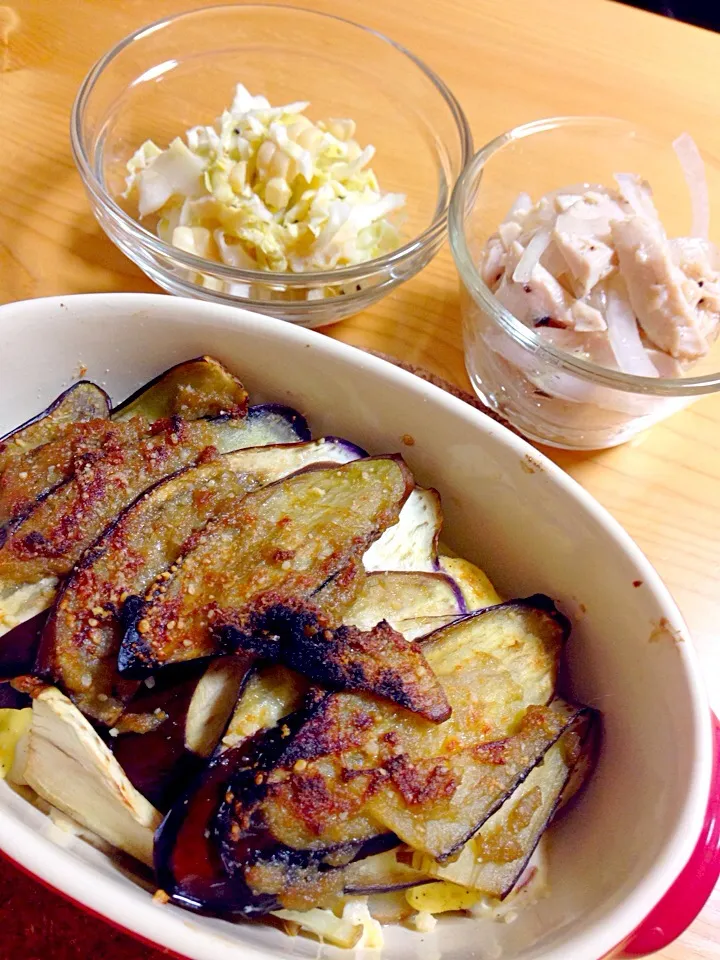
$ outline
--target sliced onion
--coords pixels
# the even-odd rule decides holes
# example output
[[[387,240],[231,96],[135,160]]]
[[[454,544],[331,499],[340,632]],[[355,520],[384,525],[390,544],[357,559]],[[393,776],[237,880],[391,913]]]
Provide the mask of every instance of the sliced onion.
[[[514,219],[518,213],[525,213],[530,210],[533,205],[531,197],[528,193],[522,192],[517,197],[508,211],[505,218],[506,221]]]
[[[635,315],[629,303],[614,289],[608,289],[606,319],[610,344],[620,371],[629,374],[650,377],[658,377],[658,371],[648,356],[642,343]]]
[[[513,273],[512,279],[518,283],[526,283],[531,279],[533,271],[539,262],[542,255],[550,243],[551,235],[551,230],[548,228],[544,228],[537,231],[528,244],[523,253]]]
[[[672,145],[678,158],[690,193],[692,212],[692,220],[691,235],[707,241],[709,235],[710,215],[710,208],[705,166],[695,140],[685,131],[673,141]]]

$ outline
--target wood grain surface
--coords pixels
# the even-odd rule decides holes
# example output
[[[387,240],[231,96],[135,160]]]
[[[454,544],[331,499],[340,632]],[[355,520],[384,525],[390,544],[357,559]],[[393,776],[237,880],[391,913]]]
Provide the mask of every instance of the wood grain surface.
[[[554,114],[614,114],[646,122],[671,136],[688,129],[705,150],[720,158],[718,95],[720,88],[720,36],[603,0],[306,0],[301,4],[348,17],[383,31],[413,50],[445,79],[465,107],[478,146],[516,123]],[[129,31],[154,18],[200,5],[200,0],[21,0],[0,8],[0,301],[78,292],[154,290],[153,284],[108,241],[92,217],[71,158],[68,135],[69,110],[78,85],[94,60]],[[623,448],[594,454],[549,453],[618,518],[654,563],[672,591],[688,623],[704,663],[715,708],[720,708],[720,396],[706,398]],[[419,365],[459,385],[468,386],[464,370],[455,271],[446,248],[424,272],[371,309],[326,331],[330,336]],[[110,960],[153,960],[160,955],[80,913],[10,867],[0,866],[0,958],[75,960],[100,955]],[[720,960],[720,896],[718,892],[688,933],[659,955],[666,960]]]

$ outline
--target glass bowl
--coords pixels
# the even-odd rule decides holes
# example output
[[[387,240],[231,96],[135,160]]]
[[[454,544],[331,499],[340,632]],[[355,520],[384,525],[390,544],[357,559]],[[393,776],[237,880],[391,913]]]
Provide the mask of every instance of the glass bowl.
[[[596,449],[618,445],[691,402],[693,398],[720,390],[720,341],[681,378],[645,377],[623,373],[582,359],[554,346],[516,318],[495,297],[482,279],[477,266],[487,238],[498,228],[520,191],[529,193],[534,202],[549,191],[576,183],[612,185],[614,172],[635,172],[649,181],[662,222],[669,236],[691,236],[691,198],[671,139],[615,118],[561,117],[525,124],[493,140],[476,154],[456,184],[451,202],[449,230],[452,252],[459,273],[466,367],[476,392],[490,406],[531,439],[566,449]],[[720,241],[720,162],[704,154],[711,209],[711,240]]]
[[[424,268],[444,242],[451,189],[472,152],[471,132],[462,109],[443,81],[410,52],[377,32],[337,17],[292,7],[268,5],[229,5],[204,8],[163,19],[124,38],[92,68],[79,90],[72,110],[71,135],[74,157],[97,219],[112,241],[158,285],[172,293],[241,306],[310,327],[331,323],[360,311]],[[404,193],[407,199],[402,226],[403,245],[392,253],[355,266],[304,274],[242,270],[198,257],[165,243],[137,220],[122,197],[127,160],[147,137],[164,146],[196,124],[211,124],[232,101],[236,83],[243,83],[252,94],[264,94],[274,106],[305,98],[310,101],[309,118],[350,117],[357,122],[357,140],[376,147],[373,165],[383,191]]]

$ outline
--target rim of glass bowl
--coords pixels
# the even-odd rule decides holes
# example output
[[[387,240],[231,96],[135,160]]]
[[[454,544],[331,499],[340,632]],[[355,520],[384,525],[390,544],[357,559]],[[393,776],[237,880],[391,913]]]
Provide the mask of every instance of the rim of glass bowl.
[[[106,207],[123,226],[155,254],[169,258],[197,272],[211,273],[231,281],[253,284],[283,284],[289,287],[303,287],[313,285],[331,285],[361,279],[368,274],[392,267],[428,247],[442,236],[448,219],[449,199],[436,212],[432,223],[420,234],[389,254],[347,267],[307,273],[286,273],[236,268],[186,252],[166,243],[128,214],[114,201],[97,175],[85,147],[82,124],[86,106],[96,82],[105,69],[123,50],[134,42],[182,19],[220,12],[253,10],[288,11],[339,22],[367,33],[390,45],[424,73],[440,94],[450,111],[459,136],[461,153],[460,172],[464,168],[472,154],[473,142],[468,120],[458,100],[442,79],[421,60],[405,47],[380,32],[349,19],[294,5],[253,3],[249,4],[214,4],[161,18],[134,31],[121,40],[93,65],[83,81],[73,103],[70,126],[71,144],[74,158],[85,184],[99,203]]]
[[[492,156],[509,143],[538,133],[557,128],[594,124],[600,124],[635,131],[639,126],[621,118],[598,116],[561,116],[543,119],[520,125],[493,139],[477,152],[458,179],[451,198],[449,216],[449,241],[456,265],[462,279],[478,302],[513,340],[541,358],[587,381],[628,392],[672,397],[710,394],[720,389],[720,372],[702,376],[672,379],[639,376],[616,371],[577,357],[552,345],[515,317],[498,301],[484,282],[471,255],[465,229],[465,211],[474,200],[485,164]]]

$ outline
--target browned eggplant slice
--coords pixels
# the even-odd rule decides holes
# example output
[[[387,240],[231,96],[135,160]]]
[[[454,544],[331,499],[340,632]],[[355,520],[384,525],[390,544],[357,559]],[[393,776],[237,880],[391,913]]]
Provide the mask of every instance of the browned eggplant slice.
[[[450,716],[451,710],[444,692],[418,646],[411,643],[384,621],[365,631],[345,624],[334,630],[325,616],[306,604],[274,604],[267,611],[251,616],[244,627],[221,626],[218,635],[223,648],[246,654],[254,654],[265,662],[282,664],[300,673],[316,684],[331,690],[363,690],[393,702],[436,723],[442,722]]]
[[[47,576],[64,576],[70,571],[84,549],[100,534],[107,524],[142,491],[163,477],[197,460],[216,455],[217,431],[212,423],[204,421],[190,422],[175,420],[159,421],[149,427],[142,421],[135,420],[112,426],[112,433],[104,444],[102,456],[85,466],[67,482],[44,499],[21,524],[13,530],[0,550],[0,581],[19,583],[33,582]]]
[[[106,418],[66,425],[59,436],[11,460],[0,476],[0,544],[7,537],[12,527],[25,517],[37,502],[104,455],[105,448],[116,439],[117,428]]]
[[[548,703],[555,693],[561,656],[571,628],[570,622],[556,607],[552,600],[544,595],[538,594],[522,600],[513,600],[487,608],[459,620],[428,635],[423,642],[431,645],[433,662],[442,662],[444,673],[471,668],[478,654],[491,656],[499,660],[522,691],[522,701],[527,705]]]
[[[359,695],[337,694],[326,697],[293,736],[296,718],[286,718],[279,731],[268,731],[254,756],[247,757],[231,779],[214,825],[226,873],[246,882],[253,910],[268,897],[277,897],[285,908],[302,909],[330,896],[344,886],[343,866],[379,850],[377,845],[412,839],[414,848],[449,856],[493,814],[565,731],[580,720],[584,710],[556,702],[549,707],[531,707],[514,736],[422,762],[381,749],[374,763],[361,755],[369,742],[358,733],[358,721],[371,715],[369,702],[347,713],[348,701]],[[330,758],[338,749],[347,757],[358,757],[353,766],[338,764]],[[390,825],[399,829],[383,833]]]
[[[34,449],[59,438],[69,424],[109,418],[110,402],[104,390],[90,381],[79,381],[62,393],[42,412],[7,434],[0,438],[0,474],[16,458],[24,455]]]
[[[143,596],[155,578],[173,565],[189,537],[247,493],[313,463],[345,462],[355,454],[342,441],[320,440],[309,443],[251,448],[224,455],[206,464],[188,468],[160,482],[137,498],[86,553],[65,584],[45,630],[39,660],[40,672],[54,679],[86,714],[111,726],[115,722],[138,684],[117,675],[117,658],[120,642],[120,627],[117,615],[126,596]]]
[[[426,657],[443,684],[454,713],[445,724],[435,725],[366,694],[329,694],[235,748],[235,760],[225,768],[237,772],[225,782],[228,789],[214,824],[227,874],[233,878],[233,913],[261,912],[279,897],[285,906],[298,909],[339,893],[346,882],[341,867],[401,840],[437,859],[450,859],[509,798],[564,733],[584,723],[588,710],[554,701],[550,706],[531,706],[523,699],[541,686],[528,680],[532,668],[543,674],[555,672],[553,655],[538,657],[538,644],[522,631],[514,644],[498,643],[498,625],[507,623],[507,608],[494,607],[463,620],[469,655],[460,658],[456,634],[450,641],[443,635],[455,630],[455,624],[421,643]],[[537,598],[541,626],[552,609],[547,598]],[[262,725],[249,709],[239,719],[248,721],[246,734]],[[174,856],[171,842],[157,856],[165,865]],[[526,679],[518,685],[503,664],[510,664]],[[225,910],[222,897],[208,908],[222,915]],[[546,639],[551,652],[555,650],[556,636]],[[290,676],[290,697],[283,700],[291,703],[295,692]],[[526,663],[520,660],[517,646],[525,650]],[[529,608],[531,601],[519,601],[519,609]],[[183,878],[174,874],[179,889],[183,889]]]
[[[213,624],[230,624],[241,630],[252,617],[278,603],[307,599],[324,584],[346,569],[359,565],[363,551],[394,521],[413,486],[412,475],[399,457],[383,457],[351,462],[331,469],[311,468],[248,495],[206,526],[183,552],[175,570],[163,573],[146,600],[135,604],[122,644],[118,662],[122,673],[139,676],[161,665],[218,653],[218,642],[213,632]],[[349,603],[358,585],[350,582]]]
[[[447,864],[441,864],[424,854],[415,852],[412,862],[416,869],[439,879],[449,880],[463,887],[479,890],[492,897],[503,899],[509,894],[523,873],[541,837],[558,809],[564,792],[582,757],[585,743],[598,725],[598,715],[589,711],[548,750],[542,762],[535,767],[520,786],[486,822],[481,829],[464,847],[456,860]],[[577,775],[577,788],[581,785],[584,775]]]
[[[112,419],[116,421],[126,421],[134,417],[140,417],[150,421],[176,416],[189,420],[226,416],[241,417],[247,412],[248,395],[240,381],[218,361],[207,355],[177,364],[143,386],[112,411]]]

